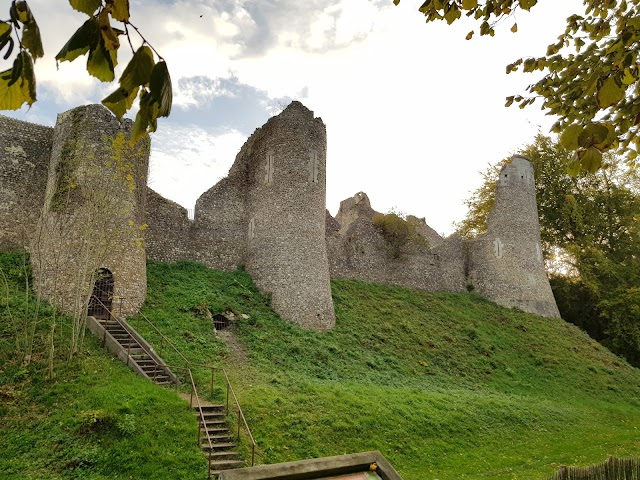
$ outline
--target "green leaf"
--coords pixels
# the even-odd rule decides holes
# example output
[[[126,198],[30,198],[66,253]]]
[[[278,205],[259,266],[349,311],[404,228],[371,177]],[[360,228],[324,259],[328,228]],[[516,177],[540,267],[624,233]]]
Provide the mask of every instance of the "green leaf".
[[[130,17],[129,4],[129,0],[108,0],[107,3],[111,5],[111,14],[114,19],[118,21],[124,22],[128,22]]]
[[[76,10],[91,16],[102,6],[102,0],[69,0],[70,5]]]
[[[38,58],[42,58],[44,56],[44,52],[41,38],[39,28],[35,20],[32,15],[31,21],[26,23],[25,25],[21,43],[23,47],[29,51],[34,60]]]
[[[120,42],[116,33],[112,28],[109,20],[109,16],[107,10],[102,10],[98,17],[98,24],[101,34],[104,45],[107,50],[112,51],[117,51],[120,46]]]
[[[168,69],[166,63],[163,61],[159,61],[153,68],[150,79],[150,85],[149,85],[152,101],[157,104],[158,112],[158,116],[165,117],[169,116],[172,104],[172,85]]]
[[[97,19],[92,17],[85,22],[72,36],[55,57],[57,61],[72,61],[81,55],[87,53],[90,49],[94,49],[99,42],[100,34]]]
[[[32,20],[32,15],[26,1],[20,0],[15,2],[15,8],[17,15],[17,20],[24,24]]]
[[[25,103],[32,105],[36,100],[36,84],[32,60],[28,52],[22,51],[18,55],[14,61],[13,68],[0,73],[0,110],[17,110]],[[19,70],[19,74],[15,73]]]
[[[576,150],[579,148],[578,139],[583,129],[581,125],[573,124],[566,127],[562,134],[560,138],[560,143],[565,149],[570,150]]]
[[[471,10],[478,7],[478,1],[476,0],[462,0],[462,3],[461,8],[465,10]]]
[[[121,88],[118,89],[110,95],[103,99],[101,103],[111,110],[118,119],[121,119],[126,112],[131,108],[136,97],[139,89],[137,86],[130,93]]]
[[[448,24],[452,24],[453,22],[461,17],[461,11],[455,6],[445,13],[444,17]]]
[[[536,5],[537,1],[538,0],[519,0],[519,4],[522,9],[525,10],[531,10],[529,9]]]
[[[136,87],[146,85],[149,83],[151,74],[154,64],[153,54],[151,50],[148,46],[141,46],[134,54],[121,76],[119,81],[122,88],[127,91],[131,91]]]
[[[589,148],[578,153],[578,158],[579,156],[581,166],[586,170],[591,173],[595,173],[601,168],[602,164],[602,153],[598,149],[594,147]]]
[[[581,164],[580,159],[576,156],[573,160],[568,163],[567,168],[567,172],[570,176],[575,177],[580,174],[581,168]]]
[[[150,95],[146,89],[142,89],[140,93],[140,108],[137,114],[133,125],[131,137],[131,141],[134,145],[139,140],[146,135],[150,120],[150,112],[149,105]]]
[[[10,35],[11,31],[11,26],[10,22],[0,22],[0,40],[1,40],[6,36]]]
[[[601,142],[597,142],[594,146],[601,151],[608,149],[615,142],[616,138],[615,130],[614,126],[610,123],[603,123],[602,126],[607,129],[607,134],[605,138]]]
[[[607,138],[609,134],[608,128],[603,125],[599,123],[590,123],[583,129],[578,138],[578,145],[582,148],[588,148],[600,143],[604,142]]]
[[[114,70],[117,62],[115,59],[115,52],[108,51],[101,40],[96,47],[90,51],[87,63],[87,70],[89,74],[104,82],[109,82],[113,81],[115,77]]]
[[[616,104],[624,98],[625,93],[625,89],[618,85],[614,77],[610,76],[605,81],[598,91],[597,96],[598,105],[604,109]]]

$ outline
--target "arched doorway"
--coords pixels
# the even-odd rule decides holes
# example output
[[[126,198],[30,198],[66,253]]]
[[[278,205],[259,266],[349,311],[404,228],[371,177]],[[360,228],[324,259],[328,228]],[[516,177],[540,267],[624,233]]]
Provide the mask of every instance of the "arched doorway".
[[[89,301],[88,312],[88,316],[93,316],[97,319],[109,320],[109,313],[112,309],[114,286],[114,281],[112,272],[105,268],[99,268],[95,274],[96,278],[92,294]]]

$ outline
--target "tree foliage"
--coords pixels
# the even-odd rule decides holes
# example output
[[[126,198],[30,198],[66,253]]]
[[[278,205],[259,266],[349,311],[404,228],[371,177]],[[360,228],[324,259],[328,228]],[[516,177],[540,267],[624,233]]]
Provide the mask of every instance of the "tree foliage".
[[[139,98],[139,110],[136,117],[131,139],[134,143],[145,134],[157,130],[157,117],[165,117],[170,114],[172,103],[172,85],[166,62],[153,48],[130,21],[129,0],[69,0],[70,5],[76,10],[87,15],[88,19],[77,29],[56,55],[56,62],[72,61],[87,54],[86,68],[88,73],[103,82],[112,82],[115,78],[115,68],[118,63],[118,53],[121,45],[119,37],[125,36],[134,54],[119,79],[119,87],[101,102],[120,119],[133,105],[135,98]],[[13,0],[10,9],[10,20],[0,22],[0,54],[5,48],[4,61],[10,58],[17,43],[18,49],[12,68],[0,73],[0,110],[16,110],[26,103],[30,106],[36,101],[36,81],[33,69],[33,62],[44,55],[40,33],[34,17],[25,0]],[[143,44],[135,51],[130,33],[131,27],[140,37]]]
[[[636,364],[640,366],[640,333],[637,327],[637,302],[630,301],[640,284],[640,180],[637,173],[612,160],[608,161],[609,167],[594,173],[582,172],[573,178],[566,170],[574,155],[560,143],[544,136],[538,136],[533,144],[525,147],[521,152],[531,159],[536,177],[536,191],[543,249],[553,291],[563,318],[582,327],[592,336]],[[493,206],[497,174],[504,161],[485,171],[483,185],[475,192],[467,203],[470,208],[467,218],[458,225],[459,232],[469,238],[486,230],[486,219]]]
[[[399,259],[405,256],[409,251],[428,247],[428,241],[416,230],[416,222],[409,219],[405,219],[403,215],[392,211],[387,214],[375,214],[372,220],[373,224],[383,237],[389,248],[389,255],[394,259]]]
[[[614,151],[624,156],[630,165],[636,165],[636,159],[640,151],[640,70],[638,59],[640,47],[640,0],[583,0],[584,12],[571,15],[567,20],[567,27],[547,49],[545,55],[534,58],[520,58],[506,67],[507,74],[519,70],[527,73],[537,71],[546,72],[542,78],[527,88],[528,95],[514,95],[507,97],[506,106],[518,105],[522,108],[534,104],[539,98],[546,112],[559,118],[552,128],[553,132],[562,134],[561,140],[564,147],[576,153],[568,164],[569,173],[577,175],[582,169],[592,173],[603,167],[603,152]],[[419,9],[428,22],[443,20],[450,24],[465,16],[479,22],[479,34],[494,36],[496,24],[512,16],[518,9],[529,10],[537,4],[537,0],[425,0]],[[466,37],[471,40],[476,30],[472,30]],[[518,31],[515,22],[511,31]]]

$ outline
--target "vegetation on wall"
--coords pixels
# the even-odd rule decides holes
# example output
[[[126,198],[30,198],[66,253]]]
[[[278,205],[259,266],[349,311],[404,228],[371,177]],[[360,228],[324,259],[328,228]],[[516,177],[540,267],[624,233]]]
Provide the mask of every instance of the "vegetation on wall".
[[[394,259],[399,259],[409,254],[423,249],[428,248],[428,240],[418,233],[415,221],[404,218],[404,214],[393,212],[386,214],[379,213],[373,216],[372,220],[373,224],[383,237],[387,245],[389,256]]]

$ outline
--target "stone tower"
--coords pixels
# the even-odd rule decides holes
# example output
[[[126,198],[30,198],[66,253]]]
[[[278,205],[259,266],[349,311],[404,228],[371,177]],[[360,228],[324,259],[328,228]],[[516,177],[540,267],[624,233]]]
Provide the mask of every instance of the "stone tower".
[[[273,308],[282,316],[306,328],[327,329],[336,325],[331,293],[325,237],[325,191],[326,131],[323,122],[299,102],[294,101],[280,114],[272,118],[249,138],[246,162],[246,267],[258,287],[271,295]]]
[[[469,282],[478,293],[504,306],[518,308],[525,311],[551,317],[559,317],[559,312],[545,271],[540,241],[540,232],[535,191],[533,167],[527,158],[515,155],[511,162],[502,168],[495,192],[495,204],[487,219],[487,231],[472,241],[470,245],[469,272]]]
[[[146,297],[146,260],[142,240],[142,230],[149,151],[148,139],[141,140],[133,147],[128,140],[131,128],[131,122],[121,123],[105,108],[97,104],[76,108],[59,115],[54,131],[43,212],[30,246],[36,289],[68,314],[83,315],[97,276],[106,277],[109,291],[105,299],[113,303],[112,309],[125,314],[137,311]],[[126,302],[119,301],[123,296]]]

